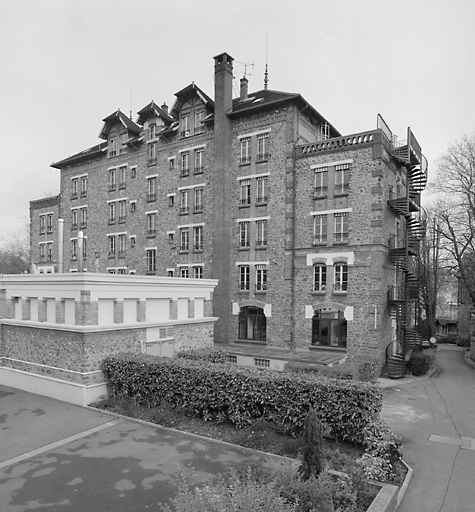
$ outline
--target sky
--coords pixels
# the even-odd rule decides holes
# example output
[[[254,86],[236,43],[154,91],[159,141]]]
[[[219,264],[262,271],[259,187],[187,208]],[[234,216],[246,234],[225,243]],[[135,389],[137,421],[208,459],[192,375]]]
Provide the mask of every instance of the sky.
[[[299,93],[344,135],[375,129],[378,112],[401,140],[410,126],[429,161],[429,177],[435,176],[436,161],[452,143],[475,130],[475,29],[475,4],[474,0],[51,0],[0,0],[0,218],[0,244],[24,226],[29,214],[29,201],[59,193],[59,171],[49,165],[98,143],[104,118],[118,109],[133,115],[152,100],[172,106],[177,92],[193,82],[213,98],[214,56],[227,51],[235,60],[236,95],[240,77],[246,72],[250,91],[262,89],[266,61],[269,67],[269,89]]]

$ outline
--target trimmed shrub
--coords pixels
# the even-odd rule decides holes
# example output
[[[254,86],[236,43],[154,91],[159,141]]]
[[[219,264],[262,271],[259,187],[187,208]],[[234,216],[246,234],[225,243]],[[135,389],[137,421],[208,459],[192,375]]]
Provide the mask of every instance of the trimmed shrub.
[[[298,472],[302,480],[308,480],[312,475],[316,477],[321,473],[324,467],[323,438],[321,423],[314,409],[310,409],[306,417],[302,435],[303,445],[302,460],[300,468],[299,466]]]
[[[335,380],[309,374],[290,374],[224,364],[180,359],[170,359],[144,355],[116,354],[103,359],[101,367],[108,379],[111,396],[128,397],[137,403],[155,407],[163,400],[174,406],[179,405],[206,419],[218,418],[240,427],[251,424],[254,419],[261,419],[275,423],[293,435],[301,433],[308,410],[314,408],[328,432],[336,438],[354,441],[360,438],[360,433],[367,424],[376,419],[382,405],[382,393],[376,386],[368,383]]]
[[[228,362],[227,357],[227,352],[224,351],[218,348],[213,348],[209,349],[199,349],[182,352],[179,353],[175,356],[182,359],[194,360],[198,360],[205,361],[213,363],[224,363]]]
[[[434,361],[434,355],[430,353],[424,352],[414,352],[411,356],[410,361],[411,373],[415,376],[421,376],[425,375],[432,365]]]
[[[470,347],[471,343],[471,339],[470,338],[462,337],[457,337],[457,339],[456,344],[461,347]]]

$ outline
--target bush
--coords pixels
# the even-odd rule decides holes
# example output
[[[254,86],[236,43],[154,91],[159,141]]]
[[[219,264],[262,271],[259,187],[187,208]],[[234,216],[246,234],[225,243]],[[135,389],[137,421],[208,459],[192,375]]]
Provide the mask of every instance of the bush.
[[[308,480],[312,475],[316,477],[321,473],[324,467],[323,440],[322,429],[320,421],[314,409],[310,409],[305,420],[302,436],[303,442],[302,461],[300,466],[298,472],[302,480]]]
[[[172,359],[130,354],[115,354],[103,360],[101,367],[108,379],[111,396],[131,398],[135,403],[156,406],[163,400],[174,406],[180,406],[205,419],[218,419],[231,422],[238,427],[246,426],[256,419],[271,421],[293,435],[298,435],[302,430],[305,418],[310,408],[314,408],[328,432],[338,439],[354,441],[360,437],[361,430],[378,416],[382,405],[382,392],[372,384],[360,382],[343,381],[302,373],[293,374],[265,371],[253,368],[237,367],[232,365],[180,359]]]
[[[199,349],[182,352],[178,353],[177,356],[178,358],[192,360],[198,360],[205,361],[213,363],[224,363],[228,362],[227,356],[227,352],[224,351],[218,348],[213,348],[209,349]]]
[[[434,356],[432,353],[422,352],[415,352],[411,355],[410,362],[410,366],[412,375],[417,376],[421,376],[425,375],[432,365],[434,361]]]
[[[463,347],[470,347],[471,343],[471,339],[470,338],[462,337],[457,337],[457,341],[456,342],[458,346]]]
[[[290,504],[280,495],[280,491],[275,482],[271,480],[267,482],[257,479],[250,468],[242,474],[231,468],[226,475],[219,475],[217,483],[198,487],[194,487],[187,483],[183,475],[179,476],[178,494],[171,500],[172,510],[169,505],[161,506],[162,512],[219,512],[232,511],[253,512],[299,512],[297,504]]]

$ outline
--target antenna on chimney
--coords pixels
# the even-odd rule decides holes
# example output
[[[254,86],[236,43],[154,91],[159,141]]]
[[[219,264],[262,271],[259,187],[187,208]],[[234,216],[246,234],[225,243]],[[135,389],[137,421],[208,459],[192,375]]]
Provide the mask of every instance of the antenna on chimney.
[[[264,77],[264,90],[268,90],[268,46],[268,32],[266,35],[266,61]]]
[[[129,108],[130,106],[129,113],[129,117],[131,121],[132,119],[132,85],[130,88],[130,101]]]

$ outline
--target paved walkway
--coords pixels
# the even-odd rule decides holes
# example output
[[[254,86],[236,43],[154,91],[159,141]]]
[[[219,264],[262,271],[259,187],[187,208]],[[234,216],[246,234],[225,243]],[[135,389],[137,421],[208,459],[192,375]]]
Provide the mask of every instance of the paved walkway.
[[[465,349],[449,345],[440,345],[436,360],[439,370],[429,379],[414,378],[395,382],[395,386],[384,388],[384,401],[382,417],[403,440],[403,457],[414,470],[414,475],[408,490],[398,510],[400,512],[473,512],[475,508],[475,369],[464,360]]]
[[[237,467],[255,461],[265,465],[269,464],[269,458],[258,452],[161,428],[115,418],[108,415],[14,389],[0,386],[0,512],[20,512],[39,509],[48,511],[77,512],[133,512],[141,510],[158,510],[158,503],[164,503],[176,493],[176,473],[179,469],[188,477],[195,473],[197,481],[207,481],[230,466]]]

